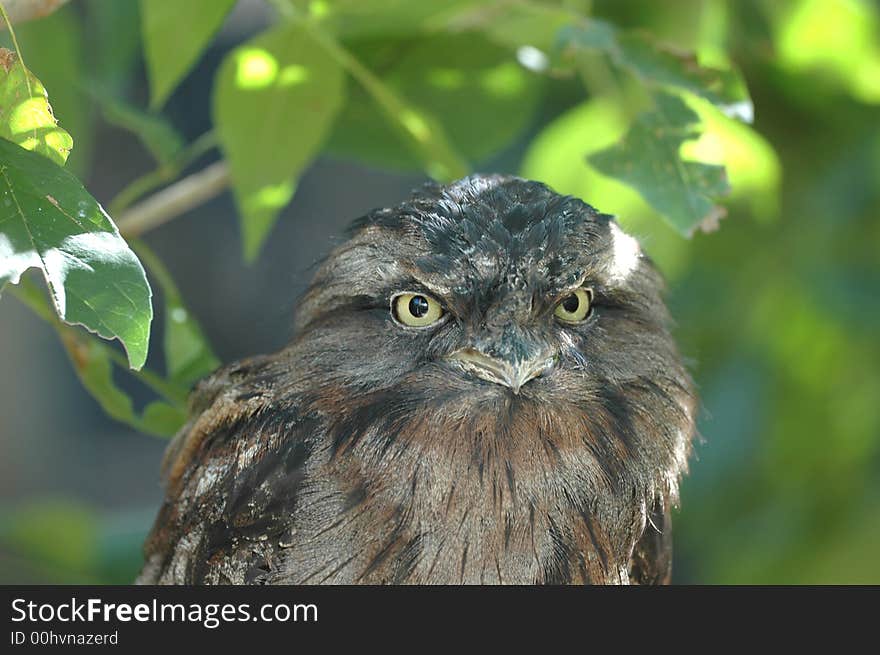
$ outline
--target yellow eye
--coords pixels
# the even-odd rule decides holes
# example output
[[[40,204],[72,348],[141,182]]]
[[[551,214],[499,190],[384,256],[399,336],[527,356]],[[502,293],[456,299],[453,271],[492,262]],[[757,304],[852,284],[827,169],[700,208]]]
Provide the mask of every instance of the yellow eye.
[[[398,321],[409,327],[427,327],[437,322],[443,315],[443,308],[437,300],[425,294],[414,294],[404,293],[394,297],[392,301],[392,310],[395,317]]]
[[[592,289],[582,288],[576,290],[561,300],[557,306],[554,313],[556,317],[567,323],[577,323],[586,319],[589,314],[593,295]]]

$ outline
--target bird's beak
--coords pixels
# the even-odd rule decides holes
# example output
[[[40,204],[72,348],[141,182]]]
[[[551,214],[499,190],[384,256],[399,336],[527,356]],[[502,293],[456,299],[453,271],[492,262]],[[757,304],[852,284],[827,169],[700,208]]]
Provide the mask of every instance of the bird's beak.
[[[466,347],[453,353],[446,358],[456,363],[465,370],[487,381],[509,387],[514,394],[518,394],[522,386],[531,380],[543,375],[550,371],[555,364],[555,356],[545,353],[533,358],[510,361],[489,356],[474,348]]]

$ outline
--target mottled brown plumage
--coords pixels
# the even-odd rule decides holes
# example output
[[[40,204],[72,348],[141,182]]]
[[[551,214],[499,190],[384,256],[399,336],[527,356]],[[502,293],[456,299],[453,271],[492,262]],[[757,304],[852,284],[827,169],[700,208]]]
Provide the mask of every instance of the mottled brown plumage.
[[[192,418],[171,445],[164,461],[167,495],[146,546],[141,583],[654,583],[668,582],[671,559],[670,513],[694,435],[692,386],[669,332],[660,276],[638,246],[610,217],[537,183],[506,176],[473,176],[448,186],[428,185],[399,206],[372,212],[352,225],[349,240],[329,254],[298,308],[295,338],[282,352],[229,365],[201,383],[194,392]],[[400,293],[419,294],[419,303],[438,302],[444,316],[428,327],[408,327],[394,308]],[[592,301],[585,319],[561,321],[558,306],[576,307],[575,290]]]

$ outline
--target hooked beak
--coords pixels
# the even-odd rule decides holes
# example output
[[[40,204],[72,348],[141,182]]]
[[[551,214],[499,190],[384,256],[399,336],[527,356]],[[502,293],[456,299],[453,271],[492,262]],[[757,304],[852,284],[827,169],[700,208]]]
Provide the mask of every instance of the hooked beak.
[[[456,363],[466,371],[475,375],[484,380],[510,388],[514,394],[518,394],[522,386],[529,381],[545,374],[551,370],[555,364],[555,357],[545,353],[540,356],[525,360],[509,361],[489,356],[473,348],[467,347],[448,355],[447,359]]]

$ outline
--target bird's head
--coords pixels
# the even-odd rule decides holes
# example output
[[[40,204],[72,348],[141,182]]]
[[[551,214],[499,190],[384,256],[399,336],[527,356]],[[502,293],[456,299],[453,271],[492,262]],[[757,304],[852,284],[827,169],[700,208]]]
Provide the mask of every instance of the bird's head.
[[[352,439],[352,434],[397,435],[404,431],[471,439],[475,433],[534,435],[575,449],[592,440],[619,458],[628,450],[655,457],[657,468],[682,469],[693,427],[691,383],[667,327],[668,315],[661,296],[663,281],[634,238],[624,233],[615,221],[580,200],[556,193],[543,184],[509,176],[475,175],[446,186],[428,185],[397,207],[373,211],[353,224],[349,239],[330,254],[301,303],[297,318],[296,359],[309,365],[296,373],[327,414],[347,416],[340,439]],[[530,448],[524,435],[505,441]],[[439,437],[420,436],[438,449]]]
[[[613,219],[573,197],[559,195],[541,183],[498,175],[469,177],[448,186],[430,185],[396,208],[377,210],[354,223],[351,239],[329,256],[300,307],[297,326],[321,342],[321,355],[315,366],[337,380],[374,390],[396,384],[417,372],[428,376],[438,385],[475,393],[536,394],[565,387],[584,387],[676,372],[677,356],[666,331],[667,315],[661,297],[662,281],[636,240],[622,231]]]

